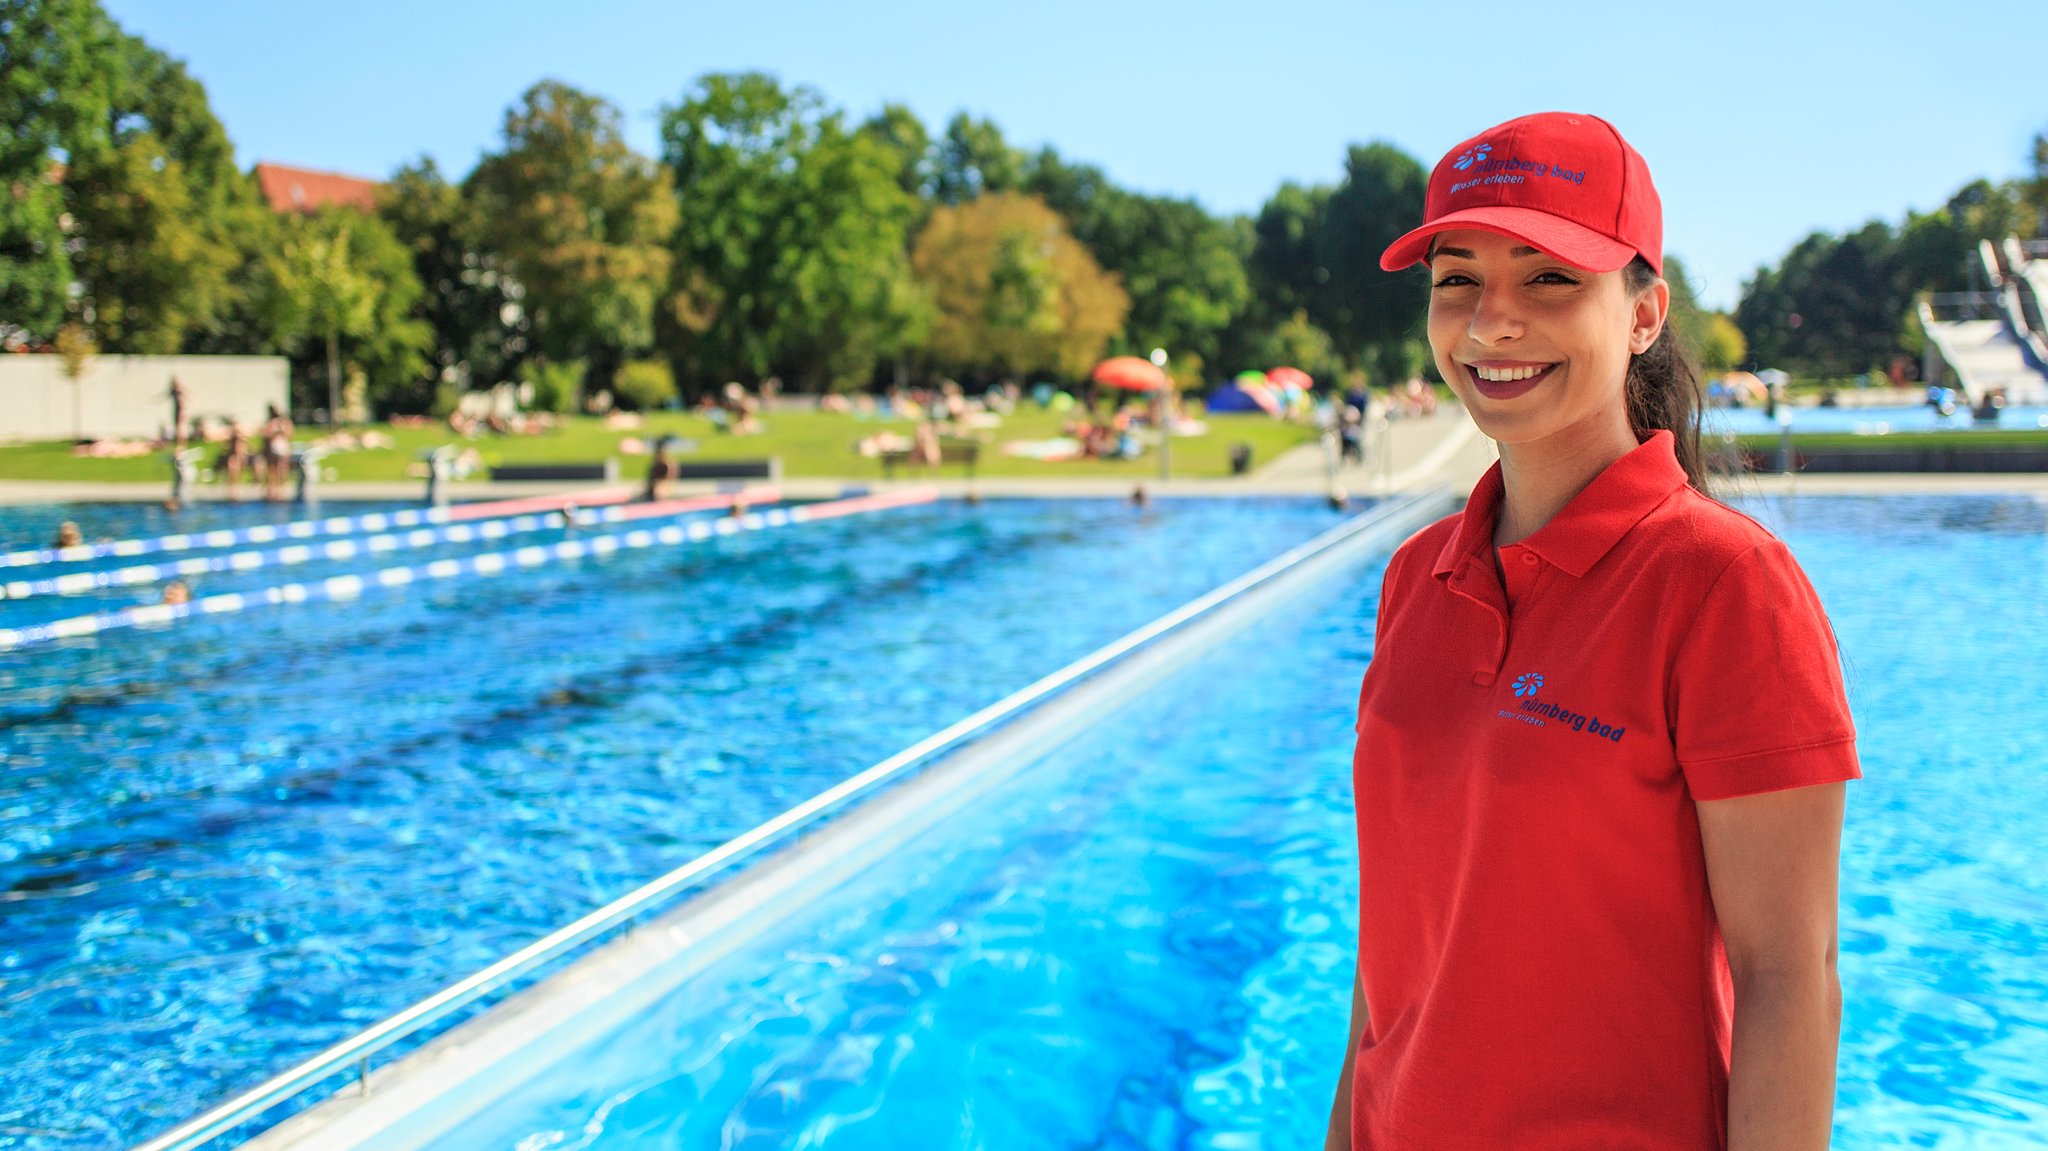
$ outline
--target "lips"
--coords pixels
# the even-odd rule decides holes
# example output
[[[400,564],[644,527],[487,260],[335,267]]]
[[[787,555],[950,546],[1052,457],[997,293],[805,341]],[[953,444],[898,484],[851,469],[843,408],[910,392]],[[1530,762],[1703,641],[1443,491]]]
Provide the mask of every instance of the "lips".
[[[1523,395],[1547,379],[1556,370],[1557,364],[1546,365],[1534,374],[1526,378],[1507,381],[1486,380],[1481,378],[1475,365],[1466,364],[1469,381],[1482,396],[1492,400],[1507,400]]]

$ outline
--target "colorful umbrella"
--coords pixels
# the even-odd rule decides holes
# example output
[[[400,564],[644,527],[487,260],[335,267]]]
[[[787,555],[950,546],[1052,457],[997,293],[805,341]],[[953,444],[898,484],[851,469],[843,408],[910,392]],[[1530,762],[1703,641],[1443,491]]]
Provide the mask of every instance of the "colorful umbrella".
[[[1096,366],[1090,376],[1093,381],[1104,386],[1131,391],[1156,391],[1166,387],[1168,383],[1165,373],[1147,360],[1136,356],[1119,356],[1104,361]]]
[[[1305,391],[1312,390],[1314,380],[1305,372],[1297,368],[1284,366],[1274,368],[1265,373],[1268,384],[1279,387],[1294,387]]]

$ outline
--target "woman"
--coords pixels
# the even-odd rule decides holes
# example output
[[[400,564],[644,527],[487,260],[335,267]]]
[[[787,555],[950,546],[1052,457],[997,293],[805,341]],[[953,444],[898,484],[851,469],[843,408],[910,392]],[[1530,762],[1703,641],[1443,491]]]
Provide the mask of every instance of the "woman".
[[[1832,634],[1812,589],[1784,547],[1753,521],[1705,496],[1699,459],[1697,382],[1668,332],[1659,200],[1642,159],[1604,120],[1546,113],[1502,124],[1452,149],[1430,177],[1424,222],[1382,255],[1388,271],[1426,262],[1430,277],[1429,336],[1436,366],[1501,456],[1464,508],[1403,544],[1387,569],[1373,660],[1362,684],[1354,769],[1361,867],[1360,937],[1351,1034],[1328,1135],[1332,1148],[1825,1148],[1829,1136],[1841,993],[1836,975],[1836,869],[1846,781],[1860,775]]]
[[[240,421],[230,421],[228,428],[226,442],[216,464],[216,470],[224,474],[227,498],[232,501],[240,500],[239,488],[243,475],[255,465],[255,454],[251,449],[248,429]]]
[[[267,406],[266,419],[260,430],[262,446],[261,471],[267,499],[275,502],[283,499],[285,487],[292,461],[293,422],[275,404]]]

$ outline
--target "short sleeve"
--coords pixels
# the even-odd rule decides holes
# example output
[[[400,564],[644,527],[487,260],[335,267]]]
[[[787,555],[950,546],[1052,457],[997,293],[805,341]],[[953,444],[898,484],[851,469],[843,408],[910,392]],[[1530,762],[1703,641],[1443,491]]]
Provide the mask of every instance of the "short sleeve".
[[[1782,543],[1769,538],[1737,557],[1709,589],[1680,645],[1671,681],[1671,708],[1676,756],[1695,800],[1721,799],[1859,778],[1860,773],[1835,636],[1812,586]]]

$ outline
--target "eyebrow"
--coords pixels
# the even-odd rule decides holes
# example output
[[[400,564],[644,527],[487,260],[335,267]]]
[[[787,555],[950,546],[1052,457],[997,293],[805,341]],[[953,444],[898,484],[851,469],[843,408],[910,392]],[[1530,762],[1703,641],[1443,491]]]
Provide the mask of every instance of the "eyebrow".
[[[1467,259],[1475,259],[1476,255],[1473,250],[1449,246],[1438,246],[1429,254],[1431,258],[1438,256],[1448,256]],[[1526,245],[1518,245],[1510,250],[1509,255],[1516,258],[1541,255],[1542,251]]]

